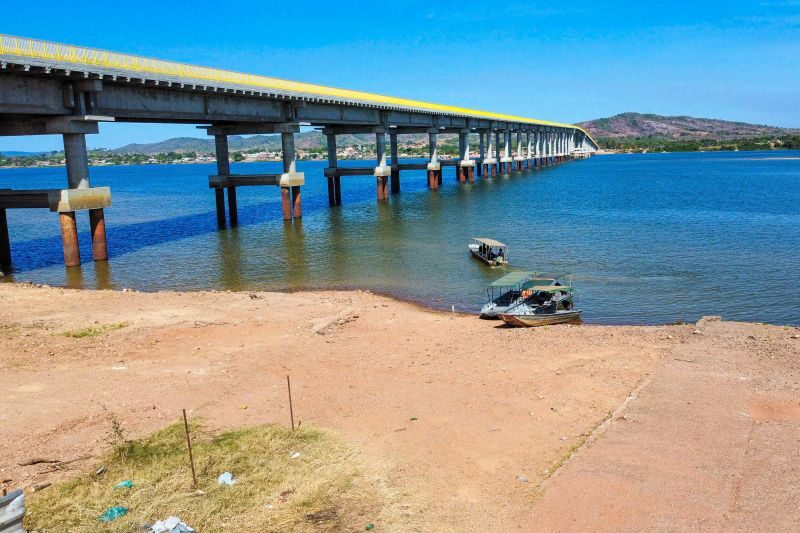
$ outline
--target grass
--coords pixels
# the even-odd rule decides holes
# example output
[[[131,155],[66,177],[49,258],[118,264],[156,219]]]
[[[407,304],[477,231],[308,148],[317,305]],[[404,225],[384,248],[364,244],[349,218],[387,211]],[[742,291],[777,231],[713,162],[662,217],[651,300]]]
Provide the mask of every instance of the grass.
[[[83,329],[67,331],[63,333],[64,336],[74,338],[81,338],[97,336],[109,332],[121,329],[128,326],[129,324],[125,322],[118,322],[114,323],[95,326],[91,326]]]
[[[389,530],[390,516],[384,495],[367,478],[353,451],[331,433],[307,427],[293,431],[272,425],[235,430],[216,435],[207,434],[194,422],[191,427],[198,486],[193,488],[182,421],[141,440],[123,442],[100,462],[106,471],[98,477],[93,470],[34,494],[28,502],[27,531],[131,531],[174,514],[200,532],[219,531],[364,531],[368,523],[375,523],[375,530]],[[129,507],[128,515],[102,525],[98,520],[103,511],[114,505]],[[231,471],[237,481],[233,486],[219,485],[216,478],[225,471]],[[113,489],[116,483],[130,479],[135,483],[132,489]],[[292,452],[300,452],[300,457],[292,458]]]

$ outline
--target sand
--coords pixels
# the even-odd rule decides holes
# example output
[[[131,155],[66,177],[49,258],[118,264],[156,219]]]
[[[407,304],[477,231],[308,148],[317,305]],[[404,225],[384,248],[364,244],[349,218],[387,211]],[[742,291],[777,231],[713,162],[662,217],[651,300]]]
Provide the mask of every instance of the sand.
[[[286,376],[291,375],[296,421],[339,432],[375,468],[403,509],[399,529],[414,531],[686,530],[702,529],[796,530],[800,523],[800,329],[710,320],[692,326],[557,326],[533,329],[512,329],[471,316],[435,312],[366,292],[270,293],[81,291],[0,283],[0,478],[8,489],[55,481],[92,466],[108,446],[109,414],[115,414],[128,437],[138,437],[179,419],[182,407],[214,429],[266,423],[289,424]],[[18,465],[35,456],[66,461],[87,456],[54,473],[47,465]],[[63,334],[90,327],[104,332],[78,339]]]

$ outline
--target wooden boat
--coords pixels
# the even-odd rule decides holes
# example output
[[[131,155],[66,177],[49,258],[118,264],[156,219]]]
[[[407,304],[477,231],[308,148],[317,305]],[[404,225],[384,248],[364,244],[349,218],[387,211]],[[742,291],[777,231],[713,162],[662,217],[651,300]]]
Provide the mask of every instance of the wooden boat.
[[[520,303],[510,308],[504,313],[499,314],[500,319],[510,325],[520,327],[531,327],[580,321],[582,311],[574,309],[573,296],[574,292],[572,286],[556,285],[535,286],[523,292],[524,300]]]
[[[482,306],[479,318],[488,319],[499,319],[499,314],[504,313],[524,300],[523,294],[529,294],[529,290],[535,286],[543,286],[555,284],[557,277],[529,271],[516,271],[505,275],[491,283],[487,290],[487,303]]]
[[[467,246],[472,255],[490,266],[502,266],[507,264],[508,254],[507,245],[493,239],[485,238],[473,238],[471,243]]]
[[[580,321],[582,311],[575,310],[573,311],[558,311],[552,314],[515,315],[507,314],[500,314],[499,317],[505,322],[510,325],[520,327],[533,327],[556,324],[576,322]]]

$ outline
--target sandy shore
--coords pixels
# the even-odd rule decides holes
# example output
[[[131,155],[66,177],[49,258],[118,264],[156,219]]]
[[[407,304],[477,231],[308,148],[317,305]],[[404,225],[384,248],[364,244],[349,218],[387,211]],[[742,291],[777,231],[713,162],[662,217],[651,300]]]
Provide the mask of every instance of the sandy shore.
[[[359,449],[403,504],[403,529],[425,531],[712,529],[797,530],[800,520],[800,329],[710,320],[695,325],[646,327],[561,326],[527,330],[506,328],[474,317],[433,312],[366,292],[278,293],[175,293],[95,292],[0,284],[0,477],[8,488],[51,482],[94,464],[90,456],[54,473],[45,465],[19,466],[34,456],[67,460],[100,454],[107,448],[108,412],[114,413],[129,436],[141,436],[178,419],[182,407],[216,429],[264,423],[288,424],[285,377],[292,375],[295,415],[304,424],[333,429]],[[64,335],[90,326],[105,332],[78,339]]]

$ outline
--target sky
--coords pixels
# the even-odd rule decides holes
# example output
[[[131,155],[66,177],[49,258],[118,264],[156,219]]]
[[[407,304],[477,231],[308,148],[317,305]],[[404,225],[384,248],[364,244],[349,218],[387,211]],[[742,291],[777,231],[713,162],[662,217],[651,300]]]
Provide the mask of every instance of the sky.
[[[0,17],[0,33],[22,36],[321,84],[568,123],[603,117],[627,111],[724,119],[800,128],[800,0],[692,1],[498,2],[463,0],[456,2],[404,0],[391,2],[217,1],[136,1],[130,3],[84,0],[78,4],[60,1],[4,3]],[[204,136],[194,126],[153,124],[103,124],[99,135],[88,136],[89,147],[117,147],[133,142],[153,142],[176,136]],[[62,149],[58,136],[0,137],[0,151],[30,151]]]

